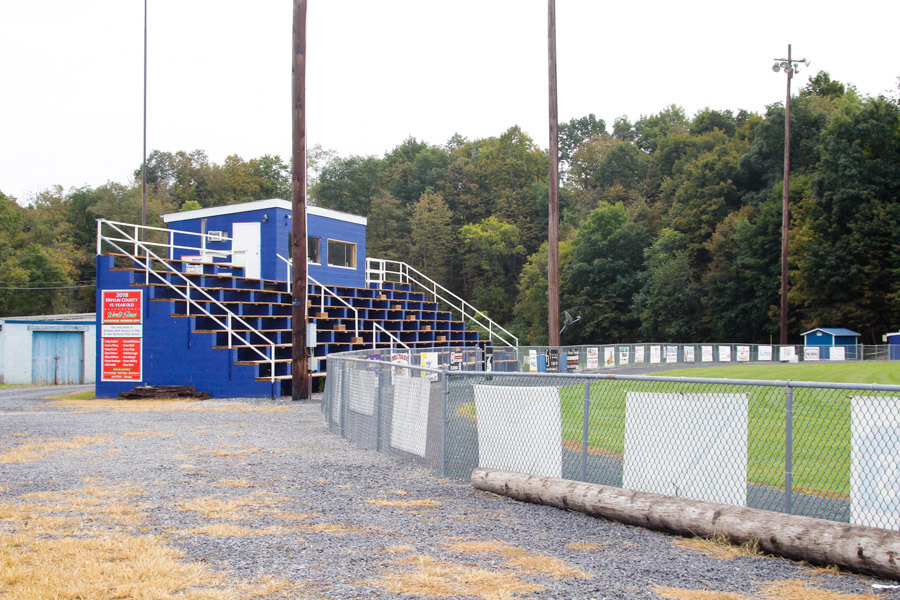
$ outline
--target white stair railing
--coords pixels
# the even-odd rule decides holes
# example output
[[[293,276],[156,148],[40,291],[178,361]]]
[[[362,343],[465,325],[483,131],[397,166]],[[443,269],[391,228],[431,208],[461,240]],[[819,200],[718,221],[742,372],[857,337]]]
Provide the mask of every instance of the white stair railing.
[[[394,342],[408,350],[412,350],[409,346],[403,342],[398,338],[388,331],[382,326],[377,323],[373,323],[373,331],[372,348],[376,350],[377,329],[388,335],[391,340],[390,348],[392,352],[394,347]]]
[[[228,349],[233,348],[233,338],[237,337],[240,342],[238,346],[248,348],[261,356],[270,366],[270,381],[275,382],[275,343],[266,336],[209,294],[206,290],[194,283],[170,264],[167,260],[160,257],[149,248],[153,246],[167,247],[170,260],[175,249],[198,250],[194,247],[176,246],[172,243],[174,233],[191,233],[122,223],[99,219],[97,229],[97,253],[101,255],[104,242],[118,251],[139,266],[145,273],[145,284],[149,284],[151,275],[185,300],[189,316],[191,305],[203,315],[210,318],[227,333]],[[263,341],[269,352],[268,356],[255,345],[249,343],[233,330],[233,325],[235,321],[246,330]],[[161,231],[171,234],[169,244],[140,241],[140,230]],[[185,289],[175,285],[167,278],[152,268],[152,261],[156,261],[164,266],[168,273],[175,274],[185,285]],[[224,311],[225,322],[207,310],[203,304],[212,304]],[[104,234],[104,225],[110,228],[121,237]],[[120,226],[134,229],[134,235],[129,235]],[[222,251],[213,251],[226,258],[229,253]],[[123,248],[120,243],[132,247],[133,253]],[[193,298],[192,290],[201,299]],[[200,236],[207,237],[203,234],[191,234]]]
[[[366,278],[367,284],[374,283],[381,287],[385,282],[392,281],[407,284],[413,284],[431,295],[437,301],[442,302],[461,314],[463,323],[469,319],[488,333],[489,339],[495,338],[507,346],[518,347],[518,338],[465,300],[406,263],[388,259],[366,258]],[[387,279],[390,275],[397,276],[399,280]]]
[[[344,299],[328,288],[311,276],[307,274],[307,281],[312,284],[321,288],[323,292],[321,296],[320,312],[325,312],[325,295],[327,294],[336,299],[345,306],[353,311],[355,324],[355,335],[359,338],[359,313],[357,308],[353,306]],[[291,292],[291,284],[293,280],[292,273],[292,259],[285,258],[279,254],[275,255],[286,264],[287,268],[288,291]]]

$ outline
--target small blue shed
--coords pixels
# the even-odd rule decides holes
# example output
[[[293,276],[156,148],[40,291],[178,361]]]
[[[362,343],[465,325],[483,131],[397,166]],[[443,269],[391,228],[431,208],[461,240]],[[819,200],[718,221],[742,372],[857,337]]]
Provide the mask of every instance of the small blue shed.
[[[823,360],[827,360],[831,358],[831,348],[838,346],[844,347],[844,357],[851,360],[859,358],[857,350],[858,340],[860,334],[851,330],[844,328],[816,328],[801,334],[804,338],[804,345],[808,347],[819,347],[819,358]]]
[[[292,222],[292,204],[279,198],[246,203],[200,209],[167,214],[162,217],[170,229],[207,235],[206,248],[211,254],[218,250],[234,252],[241,256],[246,277],[285,281],[289,279],[286,263],[277,257],[290,258]],[[319,207],[307,206],[308,274],[324,285],[356,287],[365,287],[366,218]],[[175,246],[196,247],[198,237],[194,236],[180,236],[176,234],[173,241]],[[196,255],[197,251],[176,248],[172,259]],[[213,260],[203,256],[193,256],[198,261]]]
[[[889,333],[883,335],[882,340],[888,344],[888,355],[890,360],[900,360],[900,331]]]

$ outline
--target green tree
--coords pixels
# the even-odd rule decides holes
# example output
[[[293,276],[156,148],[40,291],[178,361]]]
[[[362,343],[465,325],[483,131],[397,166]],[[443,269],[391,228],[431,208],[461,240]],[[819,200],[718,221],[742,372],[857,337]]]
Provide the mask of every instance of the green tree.
[[[558,128],[558,159],[561,171],[565,171],[574,154],[583,143],[594,138],[607,135],[605,121],[596,117],[593,113],[586,116],[572,119],[566,123],[559,123]]]
[[[516,279],[520,271],[526,251],[523,245],[520,232],[514,225],[500,221],[497,217],[491,216],[478,223],[465,225],[461,228],[459,237],[463,253],[463,290],[466,298],[471,299],[472,304],[502,324],[511,320],[516,288]]]
[[[623,204],[612,205],[601,203],[587,218],[573,240],[571,259],[561,274],[560,299],[561,306],[571,307],[570,313],[582,315],[583,319],[574,333],[572,343],[589,343],[634,340],[640,321],[632,311],[633,297],[640,288],[643,251],[649,244],[649,235],[645,227],[629,221]]]
[[[524,332],[525,338],[519,341],[524,344],[543,345],[548,343],[548,326],[549,322],[548,305],[548,243],[544,242],[537,251],[528,258],[519,276],[518,293],[514,313],[518,328]],[[572,255],[572,244],[567,241],[559,241],[559,268],[562,272],[569,263]]]
[[[704,339],[704,332],[702,325],[702,287],[693,267],[686,236],[671,229],[663,229],[655,243],[644,251],[646,269],[640,291],[634,296],[634,310],[640,320],[640,334],[646,339],[661,341],[683,341]]]
[[[372,199],[379,193],[378,175],[381,167],[381,161],[374,157],[351,156],[347,158],[337,158],[323,167],[313,193],[319,206],[358,215],[367,215]]]
[[[407,258],[409,238],[408,220],[399,201],[386,191],[382,191],[373,198],[370,205],[366,233],[367,245],[367,252],[371,257],[394,260],[403,261]]]
[[[450,277],[452,253],[455,243],[451,220],[451,211],[440,194],[425,191],[413,208],[410,224],[410,237],[409,262],[434,280],[448,286]]]
[[[640,149],[649,153],[654,152],[662,139],[669,135],[688,132],[689,124],[683,109],[673,104],[669,106],[655,115],[642,116],[634,125],[635,142]]]
[[[832,121],[823,133],[819,152],[821,157],[813,181],[813,188],[797,209],[796,283],[792,287],[792,298],[803,316],[803,327],[843,324],[859,330],[869,343],[876,343],[884,332],[892,329],[900,319],[900,306],[896,301],[900,288],[896,274],[896,265],[900,264],[896,235],[900,220],[900,107],[884,98],[871,98],[861,101],[845,93]]]

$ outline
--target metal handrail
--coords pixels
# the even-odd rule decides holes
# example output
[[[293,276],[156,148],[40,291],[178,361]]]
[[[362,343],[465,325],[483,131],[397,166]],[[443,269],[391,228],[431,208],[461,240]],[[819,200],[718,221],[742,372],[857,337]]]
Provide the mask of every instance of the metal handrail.
[[[343,298],[333,292],[307,273],[307,281],[320,287],[323,291],[320,307],[320,312],[325,312],[324,298],[326,293],[335,298],[349,308],[354,312],[355,329],[356,337],[359,337],[359,320],[358,309],[350,304]],[[276,256],[287,264],[288,286],[288,291],[291,292],[292,272],[292,259],[284,257],[276,253]]]
[[[374,282],[380,284],[385,282],[384,275],[395,274],[401,278],[401,283],[413,283],[432,295],[436,301],[440,300],[461,313],[464,322],[467,315],[477,325],[488,332],[489,338],[496,338],[506,345],[512,347],[517,347],[519,343],[517,337],[491,319],[485,314],[457,295],[406,263],[389,259],[366,258],[366,279],[368,284]],[[388,271],[388,262],[398,265],[399,270],[393,271]],[[428,282],[430,286],[412,277],[410,272]],[[512,344],[508,339],[493,330],[498,329],[511,338]],[[438,290],[453,299],[448,299],[438,294]],[[484,319],[488,324],[482,323],[477,317]],[[369,265],[381,265],[380,269]],[[372,275],[374,274],[380,275],[376,280]],[[458,307],[454,302],[459,303]]]
[[[388,331],[382,326],[377,323],[373,323],[373,331],[372,348],[376,350],[376,329],[379,329],[390,337],[392,341],[390,348],[393,352],[393,342],[395,341],[406,349],[411,350],[410,346],[409,346],[403,342],[398,338]]]
[[[188,316],[192,305],[224,329],[228,335],[228,349],[232,348],[232,337],[238,337],[242,347],[248,347],[270,363],[270,381],[275,382],[275,343],[213,297],[204,289],[194,283],[147,247],[146,243],[138,239],[137,233],[143,226],[134,225],[136,234],[134,238],[127,238],[128,234],[117,226],[121,224],[131,227],[131,224],[125,224],[99,219],[97,247],[99,252],[103,241],[120,251],[144,270],[148,281],[151,273],[162,282],[186,301]],[[253,334],[262,339],[269,348],[270,357],[254,345],[249,344],[232,329],[232,320],[235,320]],[[151,268],[150,258],[159,262],[185,282],[187,291],[183,291],[167,279]],[[190,296],[192,289],[206,298],[205,303],[212,303],[226,312],[226,323],[211,313],[199,302]],[[102,225],[105,223],[120,233],[125,239],[105,237],[102,233]],[[131,254],[115,242],[126,242],[134,245],[135,250],[144,250],[144,260],[140,259],[139,252]],[[161,229],[149,227],[145,229]]]

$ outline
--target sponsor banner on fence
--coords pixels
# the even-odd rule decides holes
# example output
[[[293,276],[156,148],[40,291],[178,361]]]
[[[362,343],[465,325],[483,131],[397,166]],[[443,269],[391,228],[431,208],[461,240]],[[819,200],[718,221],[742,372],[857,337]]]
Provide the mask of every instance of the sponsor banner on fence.
[[[818,361],[820,358],[820,348],[815,346],[805,346],[804,349],[804,361]]]
[[[713,362],[713,347],[705,345],[701,347],[701,362]]]
[[[845,352],[845,348],[840,346],[835,346],[830,348],[830,360],[835,361],[844,361],[846,356]]]
[[[791,346],[780,346],[779,349],[779,360],[782,361],[796,362],[797,359],[795,351],[795,347]]]
[[[615,366],[615,349],[611,347],[604,347],[604,367],[611,367]]]
[[[642,345],[638,346],[635,346],[634,351],[634,363],[645,363],[645,347]]]
[[[748,402],[746,394],[690,394],[627,392],[622,487],[629,489],[741,506],[746,505],[747,487],[747,430]]]
[[[760,345],[757,349],[757,359],[760,361],[768,361],[772,360],[772,346],[768,345]]]
[[[741,362],[749,362],[751,359],[751,351],[750,346],[742,345],[736,346],[736,361]]]
[[[851,397],[851,479],[850,494],[852,523],[897,531],[900,527],[900,415],[897,411],[897,397]]]
[[[692,346],[686,346],[683,348],[684,362],[695,362],[695,348]]]
[[[595,347],[588,347],[586,350],[586,369],[597,369],[599,366],[599,348]]]
[[[489,468],[554,477],[562,477],[562,455],[561,402],[558,387],[518,387],[474,385],[475,408],[478,419],[477,427],[479,467]]]
[[[718,348],[718,360],[721,362],[731,362],[731,345],[719,345]]]
[[[666,346],[666,356],[665,363],[678,363],[678,346]]]
[[[619,365],[629,365],[629,347],[619,347]]]
[[[657,364],[661,362],[661,346],[650,346],[650,360],[649,362],[653,364]]]

